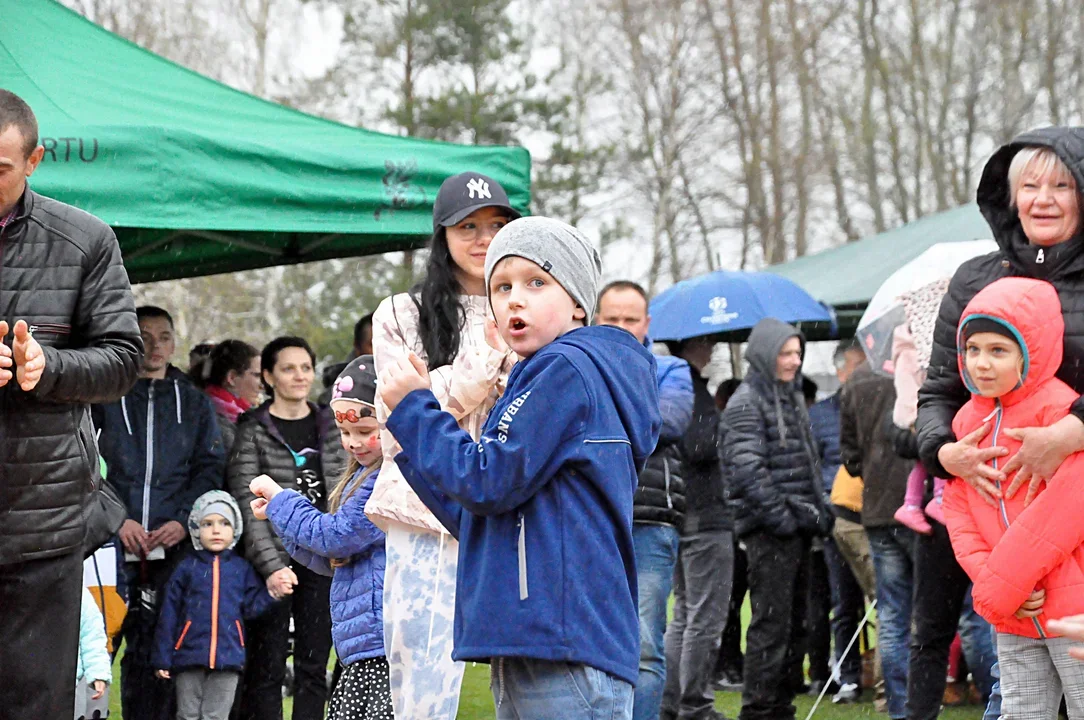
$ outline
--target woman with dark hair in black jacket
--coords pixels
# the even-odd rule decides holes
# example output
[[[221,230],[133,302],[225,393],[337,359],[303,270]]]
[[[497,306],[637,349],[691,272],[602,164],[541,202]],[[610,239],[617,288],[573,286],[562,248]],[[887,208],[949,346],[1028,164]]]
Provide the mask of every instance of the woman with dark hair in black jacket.
[[[290,616],[295,627],[294,658],[295,685],[293,717],[298,720],[322,720],[327,696],[326,668],[331,646],[331,623],[329,601],[331,579],[293,562],[267,521],[255,519],[249,503],[256,497],[248,490],[251,479],[265,473],[282,486],[298,490],[323,512],[327,510],[327,497],[347,464],[335,425],[327,409],[322,411],[307,399],[315,377],[315,355],[305,340],[297,337],[279,337],[269,343],[261,353],[262,381],[271,400],[241,416],[237,425],[236,437],[227,465],[227,486],[239,503],[244,515],[243,549],[246,557],[264,579],[271,595],[280,601],[272,611],[251,624],[241,710],[245,720],[276,720],[282,717],[282,688],[289,645]]]
[[[1014,428],[1002,431],[1023,442],[1020,451],[998,470],[987,462],[1008,452],[984,440],[991,429],[989,423],[965,438],[955,438],[951,428],[952,418],[970,396],[961,379],[957,362],[956,330],[965,305],[983,288],[1002,277],[1019,276],[1048,280],[1058,291],[1065,323],[1064,360],[1056,376],[1079,392],[1084,391],[1084,236],[1079,221],[1084,180],[1084,128],[1051,127],[1022,134],[996,152],[985,166],[977,194],[978,204],[991,229],[1000,250],[968,261],[956,271],[942,304],[934,332],[934,343],[927,379],[920,392],[917,426],[918,452],[925,467],[936,477],[962,478],[991,501],[1002,492],[997,485],[1012,477],[1003,494],[1010,498],[1027,483],[1032,494],[1069,454],[1084,449],[1084,399],[1075,402],[1068,417],[1046,428]],[[948,652],[968,579],[956,562],[944,527],[935,523],[934,534],[918,538],[915,555],[914,629],[910,662],[907,718],[911,720],[932,720],[939,710]]]

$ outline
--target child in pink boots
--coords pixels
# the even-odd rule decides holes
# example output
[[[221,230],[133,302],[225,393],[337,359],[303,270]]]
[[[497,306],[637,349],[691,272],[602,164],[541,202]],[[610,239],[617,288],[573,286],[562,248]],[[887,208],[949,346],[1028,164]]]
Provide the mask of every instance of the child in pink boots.
[[[908,326],[904,324],[896,328],[893,335],[893,348],[894,382],[897,396],[893,412],[893,423],[902,428],[913,428],[917,415],[917,395],[926,374],[925,369],[920,365],[914,341]],[[920,461],[916,463],[909,476],[903,505],[894,514],[895,521],[919,533],[928,535],[933,532],[927,516],[944,525],[944,517],[941,502],[946,480],[934,477],[934,497],[923,509],[922,505],[928,473]]]

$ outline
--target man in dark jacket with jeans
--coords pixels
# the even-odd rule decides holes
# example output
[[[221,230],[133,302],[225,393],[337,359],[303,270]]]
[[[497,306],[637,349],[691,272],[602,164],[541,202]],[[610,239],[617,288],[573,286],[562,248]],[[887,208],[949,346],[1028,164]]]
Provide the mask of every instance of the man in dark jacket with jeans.
[[[0,89],[0,404],[0,708],[3,718],[70,718],[74,704],[81,593],[85,503],[99,481],[99,465],[88,404],[119,399],[135,381],[142,351],[131,292],[115,236],[107,224],[79,210],[32,192],[26,182],[43,157],[35,116],[24,100]]]
[[[182,374],[170,372],[169,362],[175,347],[172,317],[162,308],[143,306],[136,310],[146,353],[138,383],[120,401],[94,408],[95,423],[101,430],[101,452],[108,465],[109,479],[128,508],[129,516],[118,534],[125,551],[129,611],[122,629],[126,647],[121,663],[121,695],[124,717],[168,719],[172,697],[172,684],[157,677],[150,657],[162,592],[185,547],[182,543],[190,536],[186,525],[194,502],[205,492],[223,487],[225,471],[225,453],[211,401]]]
[[[661,718],[684,720],[710,720],[723,717],[714,710],[714,694],[711,680],[729,605],[734,566],[733,520],[726,504],[718,444],[718,409],[701,373],[711,360],[713,344],[700,337],[677,343],[668,343],[672,354],[687,361],[692,369],[693,415],[681,445],[686,498],[686,511],[674,576],[674,601],[673,617],[666,630],[665,641],[667,673]]]
[[[690,370],[687,362],[677,357],[663,355],[656,358],[660,408],[663,423],[658,444],[641,473],[634,500],[633,538],[638,580],[638,610],[640,619],[641,649],[639,676],[634,697],[633,720],[653,720],[659,715],[667,671],[664,644],[668,601],[677,560],[681,524],[686,505],[680,446],[692,415],[693,399]],[[620,327],[630,332],[643,344],[649,345],[648,332],[650,321],[646,293],[637,283],[616,280],[604,287],[599,296],[596,324]]]
[[[751,369],[723,412],[721,449],[728,494],[734,513],[736,530],[746,546],[752,616],[747,635],[741,720],[787,720],[794,717],[794,687],[789,673],[804,652],[806,605],[809,575],[809,554],[813,536],[825,535],[831,530],[831,515],[824,501],[818,458],[799,382],[804,340],[796,328],[770,317],[759,322],[750,334],[746,355]]]

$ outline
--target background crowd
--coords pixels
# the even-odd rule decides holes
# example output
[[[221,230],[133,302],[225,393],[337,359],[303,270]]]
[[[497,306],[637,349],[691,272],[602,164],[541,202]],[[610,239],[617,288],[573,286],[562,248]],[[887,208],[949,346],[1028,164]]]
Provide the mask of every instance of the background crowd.
[[[860,346],[842,342],[832,357],[842,389],[817,403],[817,387],[801,375],[805,341],[799,329],[770,318],[756,325],[747,344],[748,373],[711,393],[703,373],[711,358],[711,337],[676,342],[655,358],[661,428],[658,443],[639,476],[631,513],[641,654],[632,717],[712,718],[715,688],[742,689],[742,720],[793,719],[796,693],[831,693],[833,703],[859,702],[865,684],[876,685],[875,702],[892,720],[936,718],[946,698],[946,679],[957,635],[978,701],[1000,716],[996,640],[1006,642],[971,606],[971,577],[956,559],[962,548],[938,517],[940,477],[994,499],[1038,491],[1068,457],[1084,449],[1084,401],[1046,425],[1006,430],[1020,447],[1004,467],[982,431],[958,437],[952,422],[974,391],[962,379],[956,328],[973,296],[1003,277],[1042,279],[1057,291],[1064,320],[1064,357],[1050,368],[1077,395],[1084,387],[1081,305],[1084,297],[1084,246],[1079,222],[1084,130],[1053,128],[1025,135],[998,151],[987,165],[977,196],[1001,250],[963,265],[940,304],[919,383],[869,367]],[[473,172],[448,178],[436,201],[426,277],[415,290],[387,299],[355,326],[353,355],[317,380],[316,353],[303,338],[283,336],[259,350],[236,338],[197,348],[184,372],[171,363],[178,342],[168,309],[134,305],[112,232],[88,215],[35,194],[25,183],[42,155],[32,114],[16,97],[0,92],[0,160],[14,156],[0,199],[4,284],[0,291],[4,345],[0,393],[5,501],[0,548],[0,675],[35,681],[72,668],[100,693],[100,663],[83,663],[74,641],[102,643],[79,627],[78,585],[84,548],[86,476],[104,476],[127,515],[118,526],[122,594],[127,598],[120,686],[125,718],[171,717],[180,688],[154,652],[171,577],[210,541],[215,517],[227,518],[247,571],[255,571],[260,599],[235,626],[244,657],[227,704],[241,718],[280,718],[288,655],[292,655],[295,718],[324,718],[333,630],[332,579],[297,559],[298,544],[260,509],[254,478],[265,477],[324,515],[344,508],[334,497],[354,452],[343,428],[359,420],[331,408],[354,379],[358,360],[372,355],[373,373],[412,356],[426,365],[437,401],[475,439],[503,391],[516,358],[493,336],[485,278],[486,249],[496,233],[519,216],[495,181]],[[458,541],[408,486],[395,464],[399,446],[384,425],[389,410],[371,393],[358,401],[380,424],[381,469],[366,488],[365,516],[385,535],[386,560],[365,565],[378,575],[383,599],[365,611],[380,619],[358,632],[379,635],[395,717],[455,717],[464,665],[451,659]],[[622,327],[650,348],[648,295],[634,282],[617,280],[580,305],[591,309],[592,324]],[[49,718],[68,691],[25,697],[6,683],[0,702]],[[877,680],[863,678],[861,628],[876,602]],[[907,492],[915,478],[930,522],[915,529]],[[23,631],[47,615],[60,661],[42,656],[51,639]],[[751,610],[744,653],[738,650],[745,593]],[[1038,618],[1044,598],[1030,599],[1017,611]],[[1059,664],[1072,717],[1082,711]],[[483,201],[466,189],[481,182],[490,189]],[[1021,692],[1007,680],[1006,699]]]

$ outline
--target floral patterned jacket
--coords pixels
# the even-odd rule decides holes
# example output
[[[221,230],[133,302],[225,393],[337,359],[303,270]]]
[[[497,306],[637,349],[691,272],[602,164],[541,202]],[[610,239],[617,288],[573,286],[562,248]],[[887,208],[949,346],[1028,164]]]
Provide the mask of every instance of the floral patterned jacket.
[[[486,342],[485,325],[492,316],[487,297],[460,295],[459,300],[465,316],[459,351],[452,364],[430,370],[432,390],[442,408],[453,416],[461,427],[477,440],[490,410],[503,393],[508,375],[516,359],[515,353],[495,350]],[[380,423],[384,462],[372,494],[364,510],[376,526],[386,531],[390,520],[437,533],[448,532],[409,487],[393,460],[401,448],[385,426],[389,412],[377,395],[377,417]],[[373,347],[376,373],[380,373],[388,364],[407,357],[411,351],[427,362],[418,329],[419,308],[406,292],[384,299],[373,315]]]

